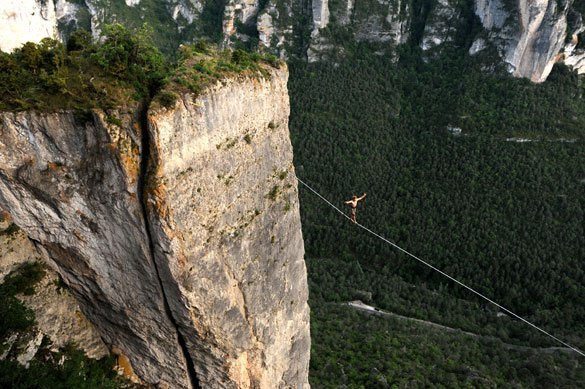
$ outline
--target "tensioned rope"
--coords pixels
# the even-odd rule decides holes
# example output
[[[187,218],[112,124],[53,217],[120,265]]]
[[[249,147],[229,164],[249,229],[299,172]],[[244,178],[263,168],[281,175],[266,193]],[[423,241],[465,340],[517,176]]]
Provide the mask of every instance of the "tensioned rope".
[[[465,288],[492,304],[541,332],[563,345],[569,348],[584,357],[585,353],[558,338],[541,328],[501,305],[460,281],[413,254],[361,224],[356,222],[355,224],[369,233],[389,244],[400,251],[415,259],[426,266],[446,277],[461,286]],[[343,216],[351,221],[351,218],[344,212],[307,184],[297,177],[298,182],[299,182],[324,201]]]

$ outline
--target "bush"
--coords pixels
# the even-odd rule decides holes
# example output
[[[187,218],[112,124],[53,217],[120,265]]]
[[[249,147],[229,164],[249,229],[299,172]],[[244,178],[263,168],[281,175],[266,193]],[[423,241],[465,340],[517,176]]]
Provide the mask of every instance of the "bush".
[[[178,96],[174,93],[167,91],[163,91],[157,95],[157,99],[160,104],[164,107],[168,109],[173,108],[175,105],[178,98]]]
[[[44,39],[39,44],[27,43],[10,54],[0,52],[0,109],[7,110],[39,109],[45,111],[71,108],[85,110],[93,108],[109,108],[126,104],[131,101],[152,96],[164,85],[170,69],[161,53],[151,42],[151,30],[145,27],[137,31],[131,31],[118,24],[103,27],[102,43],[95,42],[87,31],[80,30],[73,33],[66,46],[53,39]]]

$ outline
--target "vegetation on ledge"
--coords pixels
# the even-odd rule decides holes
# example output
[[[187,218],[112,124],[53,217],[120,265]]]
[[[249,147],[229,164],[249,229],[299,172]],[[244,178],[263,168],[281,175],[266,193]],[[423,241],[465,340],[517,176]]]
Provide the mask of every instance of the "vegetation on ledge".
[[[22,110],[35,109],[45,111],[68,109],[112,108],[138,101],[163,82],[168,71],[163,56],[148,40],[149,33],[147,29],[132,33],[120,25],[113,25],[104,28],[102,43],[95,42],[87,31],[80,30],[74,33],[66,45],[52,39],[45,39],[38,44],[28,42],[21,48],[10,54],[0,52],[0,110]]]
[[[266,66],[279,67],[281,62],[275,57],[246,52],[242,50],[230,51],[220,51],[202,42],[181,47],[179,60],[172,64],[151,41],[152,31],[146,27],[136,31],[132,31],[119,24],[104,26],[102,38],[96,42],[86,30],[79,30],[73,33],[66,45],[52,39],[44,39],[39,44],[27,43],[12,53],[0,52],[0,111],[19,111],[32,109],[51,112],[64,109],[85,110],[96,108],[108,109],[129,106],[162,93],[156,99],[162,106],[171,106],[176,98],[173,88],[199,94],[204,88],[220,79],[240,74],[267,76]]]
[[[215,47],[204,42],[199,42],[192,45],[181,45],[179,59],[169,78],[169,83],[156,97],[154,101],[167,108],[173,105],[177,97],[176,92],[183,93],[192,93],[196,95],[200,94],[204,89],[220,80],[241,75],[253,77],[269,77],[268,67],[278,68],[283,64],[277,57],[267,54],[253,53],[238,49],[233,51],[229,50],[219,50]]]

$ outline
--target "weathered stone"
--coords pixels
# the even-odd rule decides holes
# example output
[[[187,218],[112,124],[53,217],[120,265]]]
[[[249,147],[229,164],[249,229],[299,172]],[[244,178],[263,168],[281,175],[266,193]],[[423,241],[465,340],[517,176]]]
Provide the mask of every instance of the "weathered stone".
[[[136,107],[108,112],[95,111],[90,118],[67,112],[48,114],[29,112],[0,114],[0,207],[6,208],[64,280],[108,346],[126,359],[124,364],[147,383],[188,388],[197,382],[205,387],[300,387],[308,385],[309,337],[308,292],[296,185],[288,127],[287,69],[267,69],[271,77],[243,77],[224,80],[197,97],[184,95],[173,109],[154,108],[147,114]]]
[[[0,5],[0,50],[5,51],[11,51],[29,41],[38,42],[44,38],[48,37],[57,38],[57,20],[55,10],[55,6],[53,0],[42,1],[40,0],[1,0]]]
[[[87,356],[91,358],[99,359],[108,355],[109,351],[94,327],[81,311],[79,305],[67,289],[58,287],[58,275],[53,271],[47,268],[45,277],[35,286],[35,294],[17,296],[26,306],[34,312],[36,328],[50,339],[51,347],[64,348],[69,343],[84,351]]]
[[[585,74],[585,49],[578,47],[585,38],[585,25],[583,21],[583,16],[577,12],[570,12],[568,16],[571,39],[566,43],[563,55],[564,63],[576,71],[580,74]]]
[[[244,25],[256,23],[254,19],[258,14],[259,10],[259,0],[229,0],[226,4],[224,9],[223,24],[224,43],[229,43],[230,38],[238,32],[236,26],[238,22]]]
[[[42,343],[44,336],[42,332],[37,332],[29,341],[24,348],[18,355],[16,359],[18,363],[28,368],[30,361],[34,358]]]
[[[312,3],[313,27],[312,36],[317,36],[320,30],[327,27],[329,23],[329,19],[330,15],[328,4],[328,0],[313,0]]]
[[[476,0],[476,13],[507,64],[509,64],[510,72],[517,77],[524,77],[536,82],[541,82],[547,79],[554,64],[562,58],[561,52],[563,48],[567,31],[567,14],[569,13],[572,0],[561,2],[554,0],[519,0],[517,10],[507,10],[500,0]]]
[[[88,357],[99,359],[107,355],[109,351],[93,326],[82,313],[77,302],[66,289],[60,286],[58,275],[52,270],[44,267],[45,277],[35,285],[34,293],[27,295],[18,295],[17,298],[23,302],[26,307],[32,310],[35,316],[35,328],[50,340],[52,347],[61,348],[68,344],[74,344],[85,352]],[[22,265],[38,262],[43,264],[43,260],[37,250],[22,230],[14,231],[11,225],[12,219],[8,217],[5,222],[0,223],[0,285],[7,274],[17,271]],[[18,334],[14,334],[13,342],[18,338]]]
[[[185,94],[173,110],[160,109],[150,112],[152,139],[157,139],[152,151],[156,154],[156,188],[149,192],[150,214],[158,261],[168,264],[170,269],[164,280],[179,296],[171,298],[173,311],[185,336],[202,386],[250,388],[296,387],[308,385],[309,327],[308,295],[299,214],[297,189],[287,124],[289,112],[286,70],[271,70],[271,79],[249,78],[243,81],[229,80],[212,88],[197,99]]]
[[[109,116],[117,116],[123,124],[122,128],[105,122],[105,113],[95,112],[92,117],[79,117],[71,113],[44,114],[31,112],[0,114],[0,206],[10,212],[15,221],[29,236],[61,276],[79,302],[85,314],[96,327],[104,341],[111,347],[117,347],[130,357],[138,374],[146,381],[152,383],[172,383],[176,386],[188,386],[185,364],[176,337],[176,329],[165,313],[163,296],[150,253],[140,205],[137,196],[137,179],[139,171],[139,136],[132,116],[122,112],[109,112]]]
[[[460,23],[459,20],[459,15],[456,9],[456,3],[452,0],[438,0],[435,4],[430,14],[427,19],[420,46],[425,51],[441,45],[446,42],[451,42],[456,31]]]

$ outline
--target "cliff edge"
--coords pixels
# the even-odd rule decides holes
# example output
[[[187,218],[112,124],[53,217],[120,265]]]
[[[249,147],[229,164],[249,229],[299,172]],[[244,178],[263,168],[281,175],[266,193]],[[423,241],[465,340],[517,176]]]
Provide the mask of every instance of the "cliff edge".
[[[67,284],[83,310],[110,349],[127,357],[134,371],[146,383],[174,387],[300,387],[308,385],[309,337],[308,293],[297,192],[288,127],[289,102],[286,85],[288,72],[284,64],[277,68],[266,65],[262,73],[229,76],[212,84],[199,93],[181,92],[174,104],[127,107],[107,110],[95,109],[85,116],[73,111],[46,113],[31,111],[0,113],[0,206],[8,211]]]

